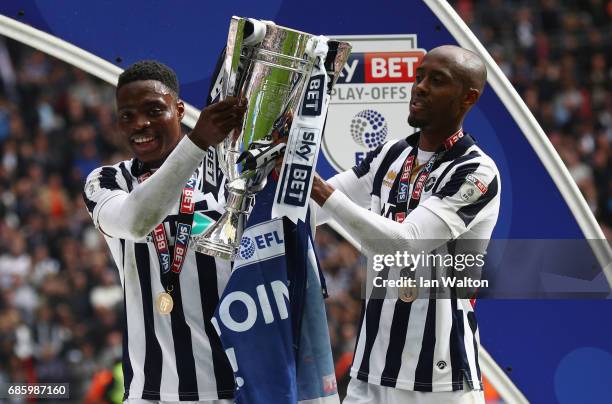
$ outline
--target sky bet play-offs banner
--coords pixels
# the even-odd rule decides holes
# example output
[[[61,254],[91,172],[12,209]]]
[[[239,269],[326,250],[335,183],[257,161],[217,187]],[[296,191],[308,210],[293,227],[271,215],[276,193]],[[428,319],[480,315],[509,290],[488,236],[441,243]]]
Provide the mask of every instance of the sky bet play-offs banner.
[[[415,70],[425,53],[425,49],[417,49],[417,34],[401,36],[346,36],[341,39],[352,44],[352,52],[333,90],[322,148],[325,157],[335,171],[344,171],[361,162],[368,151],[374,149],[387,140],[401,138],[415,131],[406,122],[407,107],[410,97],[410,90],[415,79]]]
[[[182,98],[198,108],[203,106],[217,55],[226,42],[228,25],[232,15],[261,18],[311,33],[338,36],[353,43],[354,51],[334,91],[317,170],[327,177],[358,162],[367,151],[384,141],[405,136],[413,131],[406,123],[410,87],[414,79],[414,69],[427,50],[442,44],[470,44],[470,39],[447,12],[443,2],[394,0],[379,4],[361,0],[350,2],[269,0],[264,2],[241,0],[222,2],[183,1],[179,3],[146,0],[85,2],[73,0],[59,2],[25,0],[0,3],[0,13],[69,42],[121,68],[143,58],[155,58],[173,67],[180,77]],[[464,126],[498,165],[502,181],[501,209],[494,235],[496,248],[488,254],[495,263],[487,276],[498,285],[532,291],[534,300],[502,300],[482,299],[477,306],[482,344],[527,398],[534,403],[573,403],[600,402],[611,393],[609,376],[612,372],[612,323],[608,321],[612,308],[610,300],[593,299],[610,293],[601,268],[602,246],[598,260],[591,245],[583,242],[586,231],[591,238],[600,237],[574,198],[558,191],[567,180],[555,170],[547,171],[544,153],[537,154],[535,150],[545,150],[534,134],[525,135],[532,124],[516,121],[508,110],[520,115],[518,103],[506,108],[501,98],[512,100],[500,79],[489,69],[489,84],[478,104],[469,114]],[[584,292],[587,299],[541,300],[550,291]],[[26,42],[32,37],[24,34],[20,40]],[[534,243],[535,239],[548,240],[543,243]]]

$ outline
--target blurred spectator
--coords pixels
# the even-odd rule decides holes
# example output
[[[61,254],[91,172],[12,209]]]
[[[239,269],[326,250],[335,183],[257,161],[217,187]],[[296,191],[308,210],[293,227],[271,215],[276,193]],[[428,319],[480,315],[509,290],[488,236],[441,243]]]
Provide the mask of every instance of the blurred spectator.
[[[0,165],[0,381],[27,382],[69,382],[75,399],[81,402],[95,373],[114,367],[121,354],[121,335],[118,331],[122,307],[122,295],[116,271],[109,263],[108,252],[98,231],[94,229],[83,205],[81,195],[82,179],[94,168],[111,159],[122,159],[121,143],[114,135],[113,88],[57,60],[12,41],[0,38]]]
[[[522,2],[506,0],[458,0],[452,2],[459,14],[490,52],[498,65],[508,77],[557,149],[605,234],[609,234],[612,223],[612,174],[610,164],[610,145],[612,134],[612,2],[604,0],[574,1],[549,0]]]

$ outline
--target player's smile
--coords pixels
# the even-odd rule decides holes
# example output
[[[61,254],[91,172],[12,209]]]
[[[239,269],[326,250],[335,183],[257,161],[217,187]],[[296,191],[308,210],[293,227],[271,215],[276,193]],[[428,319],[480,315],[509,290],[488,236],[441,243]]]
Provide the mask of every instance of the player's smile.
[[[162,145],[158,136],[151,134],[147,133],[145,134],[135,134],[130,137],[130,144],[132,149],[137,155],[141,155],[150,153],[157,149]]]
[[[420,97],[414,95],[411,99],[409,107],[411,113],[417,113],[426,109],[427,105],[424,99]]]
[[[181,138],[180,121],[183,114],[183,105],[162,83],[152,80],[131,82],[121,87],[117,92],[118,122],[118,127],[123,136],[127,139],[130,148],[138,160],[154,165],[160,165]]]

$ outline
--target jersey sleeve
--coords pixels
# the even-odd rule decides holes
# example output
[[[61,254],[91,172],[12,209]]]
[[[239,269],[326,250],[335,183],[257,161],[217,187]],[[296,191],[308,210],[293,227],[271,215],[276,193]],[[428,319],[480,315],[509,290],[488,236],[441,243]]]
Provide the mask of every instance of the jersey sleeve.
[[[431,197],[422,202],[419,206],[428,209],[444,221],[450,229],[453,238],[457,238],[483,219],[493,216],[497,217],[499,209],[500,181],[498,171],[493,162],[489,161],[467,163],[459,165],[447,175],[442,186],[435,190]]]
[[[379,146],[375,149],[367,153],[365,159],[351,169],[335,175],[327,181],[333,188],[338,190],[349,197],[357,205],[364,208],[370,208],[371,200],[371,193],[373,188],[374,178],[382,160],[394,142],[388,142]],[[311,209],[315,212],[317,225],[325,223],[332,218],[327,211],[318,208],[317,203],[311,203]]]
[[[132,240],[139,240],[144,237],[169,214],[179,199],[185,183],[190,177],[203,160],[205,151],[201,149],[185,136],[170,154],[159,169],[144,182],[135,186],[131,192],[127,192],[127,185],[116,167],[103,167],[92,172],[88,177],[84,190],[85,202],[94,222],[95,226],[107,236]]]
[[[417,253],[421,251],[431,251],[451,239],[451,234],[445,222],[428,210],[417,207],[401,224],[357,205],[342,192],[336,189],[321,208],[340,224],[361,246],[366,251],[377,254],[392,254],[398,251],[406,251],[412,253]]]
[[[96,228],[100,228],[99,217],[100,210],[110,199],[128,193],[128,186],[120,170],[113,166],[103,166],[92,171],[88,176],[86,180],[83,192],[83,198],[88,211],[91,216]]]

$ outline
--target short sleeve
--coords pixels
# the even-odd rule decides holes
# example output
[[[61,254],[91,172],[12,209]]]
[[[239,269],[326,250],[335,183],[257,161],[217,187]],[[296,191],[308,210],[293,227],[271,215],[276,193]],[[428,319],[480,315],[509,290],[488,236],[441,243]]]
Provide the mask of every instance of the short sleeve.
[[[92,218],[95,226],[99,227],[98,219],[100,210],[106,202],[116,196],[127,193],[127,184],[125,180],[118,169],[112,166],[104,166],[92,171],[87,177],[83,192],[83,196],[86,207]]]
[[[420,205],[431,211],[443,220],[448,226],[451,231],[453,238],[457,238],[483,219],[493,215],[497,216],[499,209],[500,182],[498,172],[492,160],[483,162],[473,162],[457,166],[452,172],[447,175],[448,180],[439,189]]]

